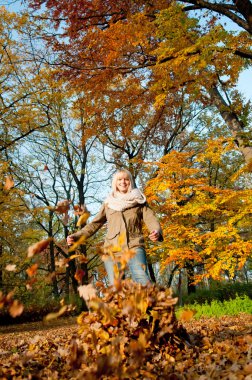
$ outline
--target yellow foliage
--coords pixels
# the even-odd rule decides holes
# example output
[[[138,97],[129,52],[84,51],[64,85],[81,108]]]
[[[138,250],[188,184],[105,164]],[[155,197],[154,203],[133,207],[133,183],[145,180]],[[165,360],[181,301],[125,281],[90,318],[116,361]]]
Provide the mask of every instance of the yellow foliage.
[[[201,275],[197,275],[196,281],[200,281],[205,275],[219,280],[225,271],[232,277],[237,269],[241,269],[251,254],[252,235],[249,231],[246,238],[241,238],[244,230],[250,231],[252,202],[252,189],[237,190],[230,177],[228,184],[220,181],[221,186],[209,185],[208,168],[209,159],[213,168],[217,166],[222,168],[223,157],[229,149],[233,149],[232,144],[223,146],[223,139],[206,141],[206,149],[202,148],[202,153],[196,155],[192,152],[172,152],[164,157],[158,165],[157,175],[149,181],[146,191],[150,204],[161,217],[161,222],[165,239],[161,247],[152,251],[154,256],[159,255],[161,262],[161,269],[165,270],[167,266],[173,263],[182,268],[186,265],[188,261],[202,265],[204,269]]]

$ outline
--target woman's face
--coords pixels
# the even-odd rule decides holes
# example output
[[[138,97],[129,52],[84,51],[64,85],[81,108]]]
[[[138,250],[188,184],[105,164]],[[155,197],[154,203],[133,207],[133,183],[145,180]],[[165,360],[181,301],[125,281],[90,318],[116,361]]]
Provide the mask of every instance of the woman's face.
[[[126,172],[121,172],[120,174],[119,172],[116,182],[116,188],[118,192],[123,193],[127,193],[130,187],[130,181],[129,177]]]

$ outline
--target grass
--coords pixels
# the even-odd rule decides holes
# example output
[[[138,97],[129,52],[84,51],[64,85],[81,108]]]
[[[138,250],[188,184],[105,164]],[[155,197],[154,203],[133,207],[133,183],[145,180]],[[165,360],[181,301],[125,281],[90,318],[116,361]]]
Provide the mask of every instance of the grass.
[[[179,308],[176,313],[179,320],[181,313],[186,310],[190,310],[194,311],[194,319],[198,319],[202,317],[218,317],[228,315],[232,316],[237,315],[241,313],[252,314],[252,300],[246,295],[239,296],[237,295],[234,299],[226,300],[222,302],[218,300],[212,300],[210,303],[206,302],[204,304],[200,304],[196,303]]]

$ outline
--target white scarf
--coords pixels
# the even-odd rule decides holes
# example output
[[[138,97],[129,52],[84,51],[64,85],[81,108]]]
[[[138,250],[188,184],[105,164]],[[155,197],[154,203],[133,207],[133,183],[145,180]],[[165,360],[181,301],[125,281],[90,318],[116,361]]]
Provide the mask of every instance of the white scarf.
[[[118,192],[112,193],[106,198],[105,202],[108,206],[110,208],[117,211],[123,211],[127,209],[135,206],[138,204],[144,204],[146,201],[146,197],[139,189],[135,188],[130,191],[131,192],[125,193],[120,193]]]

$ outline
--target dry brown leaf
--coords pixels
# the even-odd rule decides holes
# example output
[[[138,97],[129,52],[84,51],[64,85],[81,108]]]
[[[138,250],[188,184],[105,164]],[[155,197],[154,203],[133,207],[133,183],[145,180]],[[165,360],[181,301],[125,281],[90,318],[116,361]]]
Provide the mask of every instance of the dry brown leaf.
[[[75,273],[74,277],[77,281],[80,285],[82,283],[82,279],[85,273],[84,270],[80,269],[77,269]]]
[[[64,200],[59,202],[58,202],[54,210],[55,210],[55,212],[59,214],[63,214],[67,213],[70,208],[70,201],[68,200]]]
[[[40,253],[45,250],[48,246],[51,240],[52,240],[50,237],[49,239],[43,240],[40,241],[36,243],[29,247],[28,248],[28,253],[27,257],[30,258],[34,256],[36,254]]]

